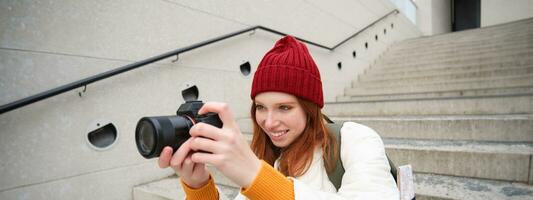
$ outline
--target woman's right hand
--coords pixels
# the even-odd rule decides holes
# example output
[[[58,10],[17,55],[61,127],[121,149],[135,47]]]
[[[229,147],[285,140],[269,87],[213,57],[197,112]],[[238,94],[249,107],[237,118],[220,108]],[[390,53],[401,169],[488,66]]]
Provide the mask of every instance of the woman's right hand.
[[[191,137],[186,142],[182,144],[180,148],[172,156],[173,149],[168,146],[163,149],[161,153],[158,161],[161,168],[172,167],[176,173],[180,176],[181,180],[190,187],[194,189],[200,188],[208,183],[209,179],[209,173],[204,163],[196,163],[192,162],[191,157],[191,150],[190,145]]]

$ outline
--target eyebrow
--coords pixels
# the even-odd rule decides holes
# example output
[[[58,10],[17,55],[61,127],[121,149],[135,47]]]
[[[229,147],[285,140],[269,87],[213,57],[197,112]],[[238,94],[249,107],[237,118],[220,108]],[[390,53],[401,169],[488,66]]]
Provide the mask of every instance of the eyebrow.
[[[289,102],[284,102],[273,104],[276,105],[288,105],[297,104],[297,102],[291,101],[287,101]],[[255,104],[259,104],[264,105],[263,103],[256,101],[255,100]]]

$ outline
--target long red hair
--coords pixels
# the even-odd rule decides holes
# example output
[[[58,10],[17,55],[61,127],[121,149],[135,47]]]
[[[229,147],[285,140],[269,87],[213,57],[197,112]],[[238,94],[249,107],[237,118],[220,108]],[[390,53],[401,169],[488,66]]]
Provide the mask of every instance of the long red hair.
[[[313,158],[314,152],[317,147],[321,147],[325,167],[327,172],[334,170],[338,156],[338,146],[335,137],[331,134],[326,126],[323,115],[320,108],[317,104],[297,97],[299,103],[302,107],[307,117],[306,127],[301,135],[288,146],[284,148],[276,147],[258,124],[255,116],[256,108],[255,102],[252,102],[251,111],[251,115],[253,123],[253,137],[251,147],[254,152],[259,158],[264,160],[274,167],[275,160],[279,158],[279,169],[285,176],[297,177],[303,175],[309,168]]]

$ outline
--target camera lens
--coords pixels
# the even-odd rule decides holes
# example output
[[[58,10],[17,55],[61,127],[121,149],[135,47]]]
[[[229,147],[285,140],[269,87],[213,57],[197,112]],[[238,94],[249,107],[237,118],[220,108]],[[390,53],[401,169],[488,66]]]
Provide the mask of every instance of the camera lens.
[[[143,153],[141,154],[149,154],[154,149],[155,145],[155,139],[154,128],[150,122],[146,121],[141,121],[139,125],[140,126],[139,131],[139,136],[138,141],[140,148],[140,149]]]
[[[136,133],[136,140],[137,148],[140,154],[145,157],[150,158],[158,156],[162,148],[158,141],[163,139],[165,132],[171,132],[172,135],[173,130],[164,130],[164,126],[165,122],[160,119],[162,117],[145,117],[141,119],[137,122]],[[166,129],[169,129],[168,125]]]
[[[193,124],[189,118],[181,116],[159,116],[155,117],[142,117],[137,124],[136,131],[136,142],[139,153],[146,158],[158,157],[164,147],[169,146],[175,151],[189,138],[190,138],[189,131]]]

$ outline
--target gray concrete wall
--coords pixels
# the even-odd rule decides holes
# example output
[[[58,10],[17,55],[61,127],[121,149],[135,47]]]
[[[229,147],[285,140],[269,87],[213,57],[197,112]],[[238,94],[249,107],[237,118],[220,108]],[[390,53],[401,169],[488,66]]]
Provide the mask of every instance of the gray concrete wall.
[[[239,123],[249,123],[249,93],[252,77],[241,75],[239,65],[249,60],[252,66],[252,73],[263,55],[280,36],[256,30],[255,34],[246,34],[181,55],[179,61],[174,63],[169,59],[89,85],[83,95],[79,97],[80,88],[4,114],[0,115],[0,199],[132,199],[132,187],[174,174],[171,170],[159,170],[154,160],[146,160],[137,153],[134,140],[134,126],[141,116],[171,115],[183,101],[179,93],[186,83],[196,84],[200,91],[200,99],[207,101],[223,101],[229,103]],[[388,1],[339,0],[334,3],[316,0],[271,1],[195,1],[165,0],[71,1],[61,0],[27,1],[5,0],[0,3],[0,105],[108,70],[227,33],[255,25],[263,25],[331,47],[395,8]],[[368,67],[394,42],[418,36],[422,33],[400,13],[381,21],[334,51],[308,46],[321,71],[326,101],[333,101],[355,77]],[[86,140],[89,127],[99,121],[111,121],[118,130],[119,138],[109,149],[100,151],[90,147]],[[337,62],[342,62],[342,70],[337,69]],[[351,57],[354,50],[358,58]],[[368,43],[368,50],[363,46]]]
[[[441,34],[451,32],[451,11],[450,0],[418,0],[415,2],[418,8],[417,13],[417,25],[424,35],[427,36]]]
[[[419,0],[415,2],[417,6],[417,25],[424,36],[432,35],[433,28],[432,25],[432,4],[433,0]]]
[[[533,17],[533,1],[529,0],[515,0],[511,1],[503,0],[481,0],[481,27],[495,25],[504,23]]]
[[[432,31],[433,35],[447,33],[451,32],[452,27],[451,24],[451,5],[450,0],[433,0],[432,3],[433,16],[432,21]]]

